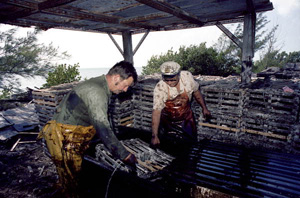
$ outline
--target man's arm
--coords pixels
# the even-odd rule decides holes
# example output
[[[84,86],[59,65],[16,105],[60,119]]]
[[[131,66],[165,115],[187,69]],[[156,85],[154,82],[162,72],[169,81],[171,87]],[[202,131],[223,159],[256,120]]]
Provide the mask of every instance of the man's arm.
[[[158,132],[160,121],[161,114],[161,110],[153,110],[152,113],[152,135],[151,144],[155,146],[155,145],[159,145],[160,143],[160,141],[158,137]]]
[[[203,115],[205,118],[209,118],[211,115],[210,111],[207,109],[205,101],[202,94],[201,95],[200,87],[197,91],[193,92],[193,95],[198,103],[202,108]]]
[[[109,96],[104,89],[94,86],[96,87],[87,87],[88,92],[82,93],[82,97],[86,105],[90,120],[91,123],[94,127],[96,131],[96,137],[102,141],[102,142],[114,156],[118,158],[123,160],[130,154],[123,145],[118,139],[111,128],[110,125],[107,112],[108,112],[108,98]]]

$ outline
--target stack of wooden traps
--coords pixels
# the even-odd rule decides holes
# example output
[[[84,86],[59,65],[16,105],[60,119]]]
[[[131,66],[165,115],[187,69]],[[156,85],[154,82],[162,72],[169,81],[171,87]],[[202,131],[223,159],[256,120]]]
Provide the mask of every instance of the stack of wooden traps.
[[[152,123],[153,98],[153,91],[157,82],[160,80],[156,79],[145,79],[147,80],[139,81],[138,84],[134,87],[133,94],[133,100],[134,110],[133,108],[134,121],[133,126],[134,128],[149,131],[151,131]]]
[[[248,90],[245,96],[245,102],[243,112],[243,124],[245,129],[255,130],[261,132],[267,136],[271,138],[276,138],[286,140],[291,131],[291,126],[297,123],[298,119],[299,101],[299,95],[292,93],[286,93],[282,91],[272,90],[268,91],[261,89],[257,89],[255,90]]]
[[[192,103],[192,108],[198,123],[198,128],[199,140],[204,138],[217,140],[222,142],[243,144],[249,146],[256,146],[268,148],[277,148],[284,149],[289,152],[297,151],[299,154],[300,150],[299,93],[297,90],[293,93],[285,92],[281,89],[283,85],[279,84],[279,88],[241,89],[238,81],[224,81],[200,87],[203,94],[207,105],[212,114],[212,119],[206,120],[203,116],[201,107],[194,101]],[[152,121],[153,97],[153,91],[159,79],[157,78],[147,78],[149,79],[139,80],[132,90],[126,93],[125,98],[118,97],[114,97],[109,107],[109,112],[112,125],[115,131],[118,132],[118,126],[122,126],[134,128],[140,130],[151,131]],[[41,128],[49,120],[51,119],[60,101],[77,83],[71,83],[45,89],[33,91],[33,96]]]
[[[232,141],[240,143],[264,146],[277,148],[281,148],[285,147],[299,134],[295,134],[294,130],[294,126],[299,124],[299,94],[295,93],[289,93],[274,89],[246,89],[234,88],[211,85],[202,88],[202,92],[205,97],[205,99],[208,109],[212,112],[212,117],[210,120],[206,120],[203,116],[201,107],[193,102],[193,109],[199,122],[198,132],[201,137],[210,138],[225,142],[232,142]]]
[[[119,97],[113,96],[111,102],[109,106],[109,116],[111,120],[111,123],[116,133],[117,132],[118,134],[118,126],[122,126],[131,127],[133,126],[133,118],[134,120],[133,111],[133,107],[131,94],[127,94],[123,97],[127,98],[125,100],[121,100]]]
[[[56,111],[56,109],[59,104],[63,98],[74,86],[78,84],[78,82],[72,82],[74,83],[69,83],[63,84],[56,86],[51,86],[53,87],[47,89],[33,90],[32,93],[36,110],[39,120],[39,125],[40,129],[51,119]]]

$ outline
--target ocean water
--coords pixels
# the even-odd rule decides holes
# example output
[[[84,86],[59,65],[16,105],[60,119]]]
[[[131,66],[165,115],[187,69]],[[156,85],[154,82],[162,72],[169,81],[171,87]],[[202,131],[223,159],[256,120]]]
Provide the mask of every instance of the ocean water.
[[[100,76],[107,73],[108,72],[110,68],[79,68],[80,76],[81,76],[81,80],[90,79],[90,78]],[[26,87],[28,87],[32,89],[37,89],[41,87],[42,85],[46,83],[46,79],[41,77],[29,78],[24,78],[20,77],[21,86],[20,87],[21,89],[26,90]],[[142,71],[142,68],[140,67],[136,67],[136,72],[137,70],[138,75],[140,75]]]
[[[107,72],[108,72],[110,68],[82,68],[84,69],[79,69],[80,75],[82,76],[81,80],[84,80],[86,78],[88,79],[94,77],[101,76],[99,75],[107,74]],[[140,67],[136,67],[137,74],[140,75],[142,71],[142,68]]]

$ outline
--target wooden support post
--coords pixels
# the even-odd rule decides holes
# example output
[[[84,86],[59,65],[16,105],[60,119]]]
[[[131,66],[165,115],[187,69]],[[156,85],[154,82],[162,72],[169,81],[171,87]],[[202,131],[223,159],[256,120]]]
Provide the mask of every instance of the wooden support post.
[[[124,31],[126,32],[122,32],[123,44],[123,50],[124,50],[123,54],[124,60],[132,63],[133,65],[133,57],[132,40],[132,35],[130,31]]]
[[[149,33],[150,31],[149,29],[144,35],[134,50],[133,52],[132,48],[132,35],[130,31],[127,31],[122,33],[123,43],[123,51],[111,34],[109,32],[108,34],[111,39],[119,51],[122,55],[125,61],[131,62],[133,65],[133,57],[134,55],[137,51]]]
[[[244,18],[244,23],[243,40],[242,59],[242,65],[241,82],[243,86],[247,86],[250,85],[251,81],[252,66],[253,64],[252,60],[254,56],[255,33],[256,14],[255,11],[250,13],[246,14]]]

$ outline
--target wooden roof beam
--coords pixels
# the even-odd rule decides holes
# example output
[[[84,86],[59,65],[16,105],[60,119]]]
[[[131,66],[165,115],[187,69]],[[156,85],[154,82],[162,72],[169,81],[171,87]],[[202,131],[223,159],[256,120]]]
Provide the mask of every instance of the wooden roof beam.
[[[0,3],[2,3],[10,5],[17,6],[23,8],[24,8],[24,10],[15,12],[13,15],[8,16],[2,15],[0,19],[0,22],[10,21],[12,20],[16,20],[16,19],[25,17],[37,12],[37,4],[30,2],[19,0],[0,0]]]
[[[43,2],[42,2],[38,4],[38,8],[39,10],[43,10],[51,8],[60,6],[65,5],[72,2],[77,1],[75,0],[58,0],[54,1],[52,0],[48,0]]]
[[[76,19],[81,20],[85,20],[103,22],[107,23],[118,24],[119,22],[119,18],[100,14],[92,14],[85,12],[72,10],[68,9],[60,8],[52,8],[45,10],[44,10],[40,12],[44,13],[57,16],[67,17]]]
[[[246,0],[247,9],[249,13],[254,14],[255,14],[255,8],[252,0]]]
[[[118,24],[132,27],[150,29],[156,30],[160,27],[148,23],[130,22],[123,22],[124,19],[119,17],[105,15],[103,14],[92,14],[85,12],[61,8],[50,8],[52,9],[43,10],[42,13],[45,13],[58,16],[57,15],[65,17],[68,17],[80,20],[87,20],[99,22],[109,23],[114,24]]]
[[[56,7],[67,4],[76,0],[57,0],[59,1],[48,0],[44,2],[40,3],[33,3],[28,1],[16,0],[0,0],[1,3],[4,3],[10,5],[14,5],[19,7],[24,8],[24,10],[17,12],[13,15],[9,16],[2,16],[0,20],[1,21],[15,20],[21,18],[29,16],[33,14],[37,13],[42,10],[51,8]]]
[[[25,8],[27,9],[20,11],[14,13],[14,15],[4,16],[2,15],[0,18],[0,22],[10,21],[17,20],[15,19],[26,17],[31,15],[35,13],[37,13],[37,11],[33,12],[33,10]]]
[[[158,10],[165,12],[182,19],[194,24],[196,24],[200,26],[203,26],[204,24],[199,18],[177,7],[169,3],[164,1],[152,0],[135,0],[141,3],[151,7]]]
[[[36,4],[25,1],[15,0],[0,0],[0,2],[12,5],[15,5],[24,8],[26,8],[30,11],[25,11],[23,15],[21,11],[18,15],[11,20],[15,20],[19,18],[21,18],[17,16],[22,16],[24,17],[29,16],[39,11],[39,12],[49,14],[62,16],[67,17],[69,17],[82,20],[87,20],[98,21],[117,24],[119,23],[119,19],[120,18],[103,15],[96,14],[98,15],[77,11],[66,9],[58,8],[57,6],[69,3],[72,1],[70,0],[64,0],[56,1],[48,0],[40,4]]]
[[[10,5],[14,5],[20,7],[32,9],[36,9],[38,8],[36,3],[28,2],[30,1],[18,0],[0,0],[0,3],[4,3]]]
[[[4,4],[14,5],[19,7],[28,8],[34,10],[42,10],[51,8],[60,6],[65,5],[72,2],[77,1],[75,0],[56,0],[58,1],[49,0],[39,3],[34,3],[29,1],[19,0],[0,0],[0,3],[6,3]]]

